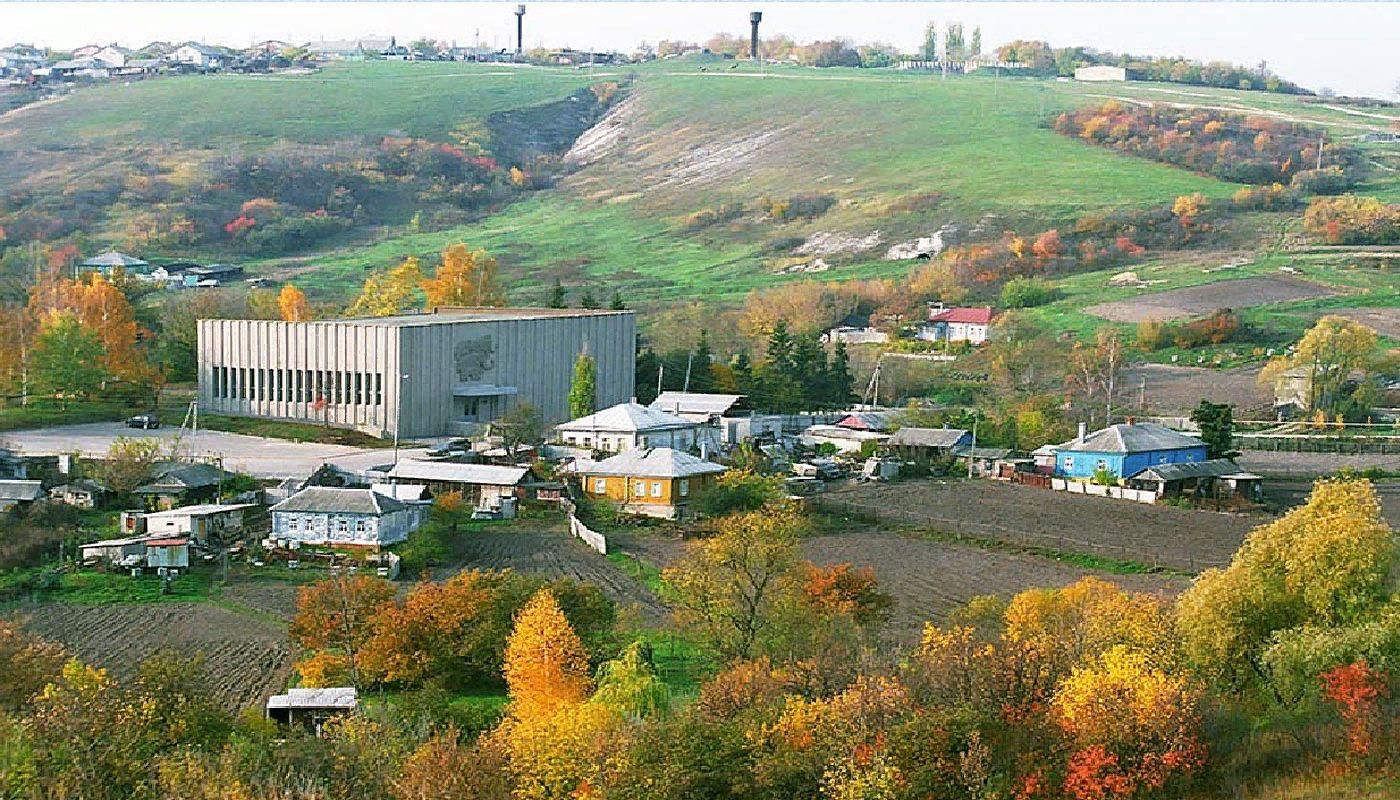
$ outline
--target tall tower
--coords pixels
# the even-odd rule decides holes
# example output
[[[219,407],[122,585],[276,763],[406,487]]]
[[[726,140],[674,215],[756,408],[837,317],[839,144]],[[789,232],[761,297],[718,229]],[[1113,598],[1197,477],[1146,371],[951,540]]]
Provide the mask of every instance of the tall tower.
[[[520,56],[523,52],[523,19],[527,7],[523,4],[518,4],[515,13],[517,20],[517,41],[516,54]]]
[[[759,58],[759,26],[762,19],[762,12],[756,11],[750,13],[751,31],[751,42],[750,53],[751,59],[757,61]]]

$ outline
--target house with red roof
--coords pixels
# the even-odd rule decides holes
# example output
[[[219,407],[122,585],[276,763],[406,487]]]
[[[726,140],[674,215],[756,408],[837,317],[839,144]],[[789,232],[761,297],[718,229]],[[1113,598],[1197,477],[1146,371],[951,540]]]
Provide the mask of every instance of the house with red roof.
[[[930,308],[928,321],[920,327],[917,338],[929,341],[964,342],[980,344],[986,341],[994,314],[991,307],[961,307],[945,308],[940,304]]]

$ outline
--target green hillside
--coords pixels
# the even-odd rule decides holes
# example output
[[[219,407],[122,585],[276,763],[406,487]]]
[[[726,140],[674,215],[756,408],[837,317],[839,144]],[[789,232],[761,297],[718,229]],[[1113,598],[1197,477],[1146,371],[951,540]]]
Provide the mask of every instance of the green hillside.
[[[1227,196],[1240,187],[1174,167],[1118,154],[1056,134],[1045,125],[1061,111],[1109,99],[1194,104],[1309,121],[1344,139],[1388,128],[1388,110],[1359,112],[1281,95],[1148,84],[1091,84],[982,75],[950,77],[869,70],[777,68],[758,75],[750,64],[679,62],[574,70],[488,65],[371,62],[335,65],[313,75],[188,77],[95,87],[0,119],[0,177],[29,192],[55,191],[86,179],[171,170],[231,152],[298,145],[343,150],[394,135],[449,142],[452,131],[499,111],[538,107],[605,80],[630,84],[626,101],[580,143],[580,165],[553,187],[536,189],[481,220],[406,225],[412,207],[399,208],[284,257],[179,251],[189,257],[237,258],[262,274],[294,279],[324,301],[352,292],[367,272],[412,254],[431,258],[446,243],[464,241],[497,254],[516,301],[537,301],[552,280],[620,289],[629,300],[646,304],[696,296],[736,299],[753,287],[805,277],[828,279],[905,274],[909,263],[883,259],[888,247],[943,230],[950,240],[979,240],[1067,225],[1088,211],[1163,205],[1182,193]],[[1368,191],[1391,199],[1400,194],[1395,145],[1376,145],[1369,151],[1381,167]],[[144,210],[128,202],[110,220],[87,231],[97,242],[119,244],[129,218]],[[764,210],[798,198],[831,205],[823,213],[780,221]],[[819,256],[826,263],[819,275],[799,270]],[[814,237],[828,246],[797,250]],[[707,212],[720,218],[711,225],[695,220]]]

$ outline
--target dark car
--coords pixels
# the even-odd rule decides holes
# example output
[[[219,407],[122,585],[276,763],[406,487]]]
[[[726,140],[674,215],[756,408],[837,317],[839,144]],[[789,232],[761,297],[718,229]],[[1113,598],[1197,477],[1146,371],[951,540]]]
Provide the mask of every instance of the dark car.
[[[155,429],[160,427],[160,421],[155,415],[148,414],[133,416],[126,420],[126,426],[130,428],[151,429]]]

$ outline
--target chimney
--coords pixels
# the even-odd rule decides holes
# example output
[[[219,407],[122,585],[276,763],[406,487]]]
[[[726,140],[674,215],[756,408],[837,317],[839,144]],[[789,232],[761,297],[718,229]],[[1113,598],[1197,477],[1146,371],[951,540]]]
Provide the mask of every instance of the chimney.
[[[518,4],[514,15],[517,17],[517,41],[516,54],[520,56],[523,52],[523,19],[527,7],[523,4]]]
[[[762,12],[755,11],[750,13],[751,31],[751,42],[750,53],[751,59],[757,61],[759,58],[759,26],[762,19]]]
[[[1078,432],[1076,441],[1083,441],[1087,435],[1087,423],[1081,421],[1078,425]]]

